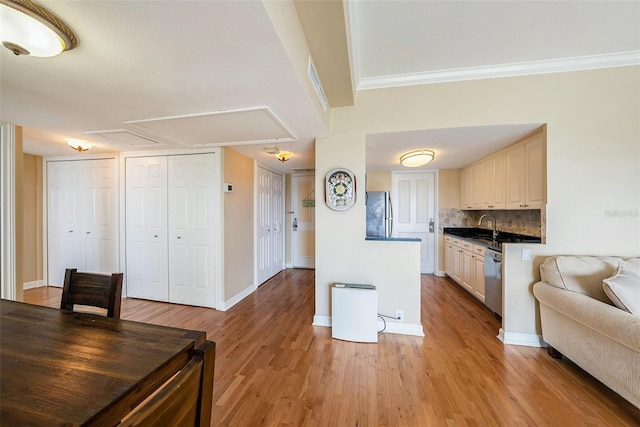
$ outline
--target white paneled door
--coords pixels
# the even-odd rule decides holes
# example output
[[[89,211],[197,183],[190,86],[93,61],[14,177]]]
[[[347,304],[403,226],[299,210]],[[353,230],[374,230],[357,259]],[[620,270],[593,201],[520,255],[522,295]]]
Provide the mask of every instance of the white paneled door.
[[[215,170],[216,166],[214,153],[203,154],[126,158],[126,222],[127,296],[148,299],[215,308],[217,295],[215,241],[218,237],[214,227],[216,199],[220,191],[216,189]]]
[[[301,175],[299,176],[292,176],[292,193],[291,197],[292,203],[292,250],[293,266],[296,268],[315,268],[315,177],[312,175]]]
[[[118,272],[117,160],[113,159],[99,159],[78,161],[47,161],[47,257],[48,285],[62,286],[65,268],[76,268],[81,271],[104,273]]]
[[[126,295],[130,297],[165,301],[169,301],[168,282],[168,253],[167,235],[168,231],[167,198],[167,156],[126,158],[126,252],[127,265],[126,274]]]
[[[282,270],[284,262],[284,236],[283,232],[284,214],[284,190],[283,177],[266,169],[257,167],[257,223],[256,228],[257,246],[256,260],[257,264],[256,283],[261,284]]]
[[[216,290],[214,284],[215,253],[213,244],[215,233],[213,225],[214,211],[214,154],[199,154],[195,155],[172,156],[168,157],[168,192],[170,201],[168,210],[169,236],[169,298],[171,302],[192,305],[215,307]]]
[[[421,274],[434,274],[435,247],[435,172],[393,172],[392,177],[393,190],[392,194],[394,210],[394,237],[421,238],[421,255],[420,262]]]

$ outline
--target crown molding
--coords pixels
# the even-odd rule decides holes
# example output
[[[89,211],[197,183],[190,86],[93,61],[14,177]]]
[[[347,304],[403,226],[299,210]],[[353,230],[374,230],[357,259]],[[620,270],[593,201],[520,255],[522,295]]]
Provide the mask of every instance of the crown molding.
[[[364,90],[450,82],[494,78],[522,76],[541,74],[577,71],[628,66],[640,65],[640,50],[608,54],[576,57],[486,66],[441,70],[429,72],[402,74],[369,78],[362,78],[358,80],[357,90]]]

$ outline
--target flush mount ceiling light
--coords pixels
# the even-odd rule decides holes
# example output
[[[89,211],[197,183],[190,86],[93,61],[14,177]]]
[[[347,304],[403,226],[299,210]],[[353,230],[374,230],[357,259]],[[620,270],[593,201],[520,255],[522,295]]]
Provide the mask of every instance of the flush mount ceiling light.
[[[77,44],[77,39],[73,31],[63,22],[49,11],[29,0],[0,0],[0,40],[3,46],[10,50],[16,55],[29,55],[39,57],[49,57],[57,55],[64,51],[73,49]]]
[[[70,147],[79,152],[81,152],[89,150],[93,145],[94,144],[87,141],[77,139],[69,138],[65,138],[65,141],[68,143]]]
[[[285,151],[280,151],[279,153],[275,154],[275,156],[279,161],[283,162],[283,163],[291,158],[292,154],[291,152]]]
[[[435,153],[430,150],[418,150],[406,153],[400,157],[400,162],[402,166],[409,167],[417,167],[422,166],[430,162],[434,159]]]

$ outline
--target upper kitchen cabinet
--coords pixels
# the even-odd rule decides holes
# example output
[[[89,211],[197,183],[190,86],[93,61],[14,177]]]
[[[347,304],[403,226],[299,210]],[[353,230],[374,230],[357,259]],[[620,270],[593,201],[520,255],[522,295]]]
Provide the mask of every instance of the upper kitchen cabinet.
[[[505,194],[505,152],[500,152],[461,170],[461,181],[462,209],[469,210],[506,209]]]
[[[543,134],[539,133],[518,144],[507,150],[506,157],[507,209],[540,209],[546,202],[546,149]]]
[[[460,170],[461,188],[461,209],[466,210],[521,209],[540,209],[546,202],[546,152],[545,133],[544,128],[531,136],[472,164]]]

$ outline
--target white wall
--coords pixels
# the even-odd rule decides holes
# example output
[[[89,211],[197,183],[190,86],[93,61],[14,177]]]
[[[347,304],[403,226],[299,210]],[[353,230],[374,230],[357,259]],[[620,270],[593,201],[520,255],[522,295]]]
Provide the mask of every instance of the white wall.
[[[640,66],[610,69],[416,86],[358,92],[354,106],[332,110],[330,137],[318,139],[316,149],[317,193],[323,192],[322,179],[328,170],[337,166],[351,169],[359,179],[364,177],[366,135],[372,133],[438,128],[525,123],[547,124],[547,171],[548,175],[547,244],[533,248],[534,261],[518,261],[521,245],[507,247],[505,254],[505,302],[510,305],[505,311],[503,326],[506,334],[536,335],[540,333],[535,302],[529,288],[538,277],[537,266],[544,257],[557,254],[581,254],[633,256],[640,254]],[[413,280],[404,269],[411,250],[401,250],[393,243],[385,244],[382,264],[372,266],[367,255],[372,242],[364,242],[365,217],[363,200],[361,196],[355,207],[346,212],[337,213],[317,204],[316,275],[316,314],[326,316],[330,314],[329,287],[334,280],[362,281],[369,277],[379,277],[394,268],[410,289],[397,295],[399,305],[411,307],[415,296]],[[383,294],[396,284],[379,283],[379,293]],[[412,322],[416,322],[416,313],[412,313]],[[381,301],[380,310],[388,308]]]

